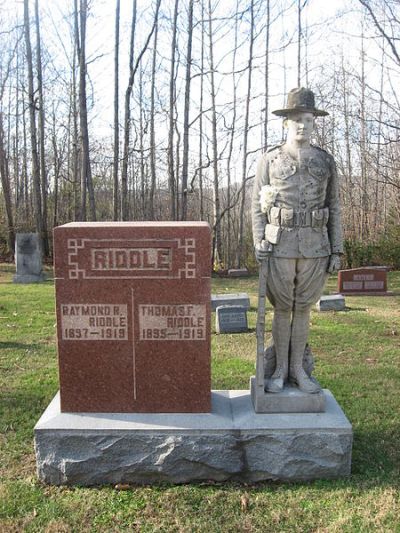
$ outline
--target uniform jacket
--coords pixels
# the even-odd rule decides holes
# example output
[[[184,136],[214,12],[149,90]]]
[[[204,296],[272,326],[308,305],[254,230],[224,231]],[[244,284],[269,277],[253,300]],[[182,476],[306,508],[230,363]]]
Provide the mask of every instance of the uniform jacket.
[[[304,151],[299,161],[292,158],[285,150],[282,144],[267,151],[261,158],[258,165],[253,189],[252,202],[253,236],[255,245],[265,239],[273,244],[273,255],[277,257],[296,258],[308,258],[328,256],[332,253],[343,253],[343,248],[340,215],[339,186],[335,163],[331,155],[316,146]],[[273,191],[271,207],[264,213],[260,203],[260,193],[265,185]]]

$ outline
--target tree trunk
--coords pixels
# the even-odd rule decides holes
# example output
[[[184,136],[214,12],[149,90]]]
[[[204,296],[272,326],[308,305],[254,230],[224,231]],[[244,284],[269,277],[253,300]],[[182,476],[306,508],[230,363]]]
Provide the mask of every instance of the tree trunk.
[[[264,153],[268,148],[268,131],[269,109],[269,62],[270,44],[269,46],[270,38],[270,0],[267,0],[267,16],[266,27],[265,50],[265,55],[264,96]]]
[[[237,115],[237,95],[236,70],[236,61],[238,42],[238,16],[236,16],[235,21],[234,44],[232,60],[232,83],[233,105],[233,112],[230,133],[229,148],[227,162],[227,205],[229,206],[231,202],[231,165],[234,143]],[[230,211],[227,214],[227,236],[226,240],[227,244],[226,251],[226,265],[230,267],[231,261],[231,216]],[[236,1],[236,15],[238,12],[239,4],[239,0]]]
[[[80,216],[81,220],[86,220],[87,216],[86,211],[86,189],[88,195],[90,216],[91,220],[96,221],[96,216],[95,199],[91,171],[88,128],[86,82],[86,28],[88,8],[88,0],[80,0],[80,5],[79,22],[76,27],[76,36],[79,65],[79,110],[81,161],[81,212]],[[78,17],[76,13],[76,21]]]
[[[77,92],[77,83],[76,76],[77,66],[76,62],[77,58],[76,46],[73,51],[72,66],[71,70],[72,74],[70,89],[70,113],[72,125],[72,145],[70,169],[71,171],[70,178],[72,182],[73,192],[73,220],[80,220],[80,199],[81,195],[80,190],[79,151],[78,126]]]
[[[361,231],[360,235],[361,241],[367,240],[369,236],[369,208],[368,193],[367,189],[368,185],[367,180],[367,150],[366,123],[365,100],[365,62],[364,39],[364,33],[362,33],[361,65],[361,90],[360,113],[360,159],[361,181]]]
[[[36,37],[36,57],[37,79],[38,101],[39,108],[38,117],[39,140],[40,156],[41,197],[42,205],[43,237],[43,253],[45,257],[49,257],[49,245],[47,221],[48,216],[47,199],[48,188],[45,155],[45,116],[43,92],[42,60],[41,55],[41,41],[40,32],[39,13],[38,0],[35,0],[35,15]]]
[[[179,0],[175,0],[172,32],[171,55],[171,62],[169,88],[169,121],[168,144],[168,177],[170,201],[170,219],[175,220],[177,216],[176,211],[176,188],[174,162],[174,139],[175,117],[174,109],[176,98],[176,73],[175,68],[177,25],[178,10]]]
[[[118,221],[119,211],[119,178],[118,174],[119,164],[119,43],[120,21],[120,0],[116,0],[115,31],[114,80],[114,137],[113,160],[113,217],[114,221]]]
[[[200,112],[199,121],[199,191],[200,213],[200,220],[204,220],[203,173],[203,112],[204,90],[204,63],[205,41],[205,32],[204,9],[204,0],[201,0],[201,50],[200,79],[200,101],[199,114]]]
[[[58,224],[58,217],[59,185],[59,176],[60,166],[59,159],[57,142],[56,125],[56,118],[54,108],[53,111],[53,130],[52,135],[53,157],[54,181],[54,190],[53,195],[54,199],[53,220],[53,227],[56,227]]]
[[[244,225],[245,206],[246,198],[247,166],[247,152],[248,140],[249,118],[251,93],[252,81],[253,50],[254,42],[254,0],[251,0],[250,12],[251,14],[250,42],[249,49],[248,72],[247,93],[246,99],[245,118],[243,137],[243,148],[242,171],[242,189],[240,213],[239,235],[238,258],[238,267],[242,267],[243,257]]]
[[[30,127],[30,135],[32,162],[32,177],[34,197],[34,209],[36,230],[39,235],[39,240],[42,251],[43,245],[44,231],[42,214],[41,195],[40,170],[38,153],[37,148],[37,137],[35,115],[35,100],[33,80],[33,71],[32,52],[30,34],[29,5],[29,0],[24,0],[24,29],[26,48],[26,52],[28,75],[28,100]]]
[[[187,33],[188,35],[187,47],[186,64],[185,89],[184,114],[183,143],[182,175],[181,194],[181,220],[187,220],[187,206],[188,184],[188,173],[189,151],[189,123],[190,101],[191,66],[192,62],[192,48],[193,26],[193,0],[189,0],[188,27]]]
[[[151,108],[150,113],[150,169],[151,175],[148,216],[150,220],[154,220],[155,213],[154,212],[154,198],[156,187],[156,153],[155,130],[155,97],[156,75],[157,51],[158,28],[158,24],[156,24],[154,35],[153,53],[152,60],[151,90],[150,105]]]
[[[142,219],[145,219],[146,207],[146,180],[145,171],[144,148],[144,114],[143,91],[143,72],[141,67],[139,73],[139,104],[140,108],[139,125],[139,139],[140,161],[140,194],[141,216]]]
[[[14,255],[15,241],[15,235],[12,205],[9,176],[9,170],[7,154],[5,144],[3,124],[3,115],[0,111],[0,175],[3,193],[7,223],[7,242],[9,250]]]
[[[301,16],[301,0],[298,0],[298,36],[297,63],[297,87],[301,87],[301,44],[302,30],[301,23],[302,25]]]
[[[220,219],[220,200],[219,187],[218,164],[217,124],[216,107],[216,97],[214,65],[213,37],[211,0],[208,0],[209,28],[209,62],[210,70],[211,92],[212,129],[213,170],[213,192],[214,198],[213,219],[213,226],[214,230],[213,237],[212,260],[212,265],[220,264],[222,259],[222,245]]]

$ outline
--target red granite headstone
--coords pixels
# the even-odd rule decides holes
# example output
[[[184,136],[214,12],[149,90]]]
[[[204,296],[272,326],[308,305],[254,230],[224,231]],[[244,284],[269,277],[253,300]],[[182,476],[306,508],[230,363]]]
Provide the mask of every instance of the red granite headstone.
[[[210,229],[207,223],[183,222],[128,222],[124,223],[71,223],[54,229],[54,245],[56,298],[61,410],[65,412],[210,412],[210,400]]]
[[[382,268],[365,267],[339,271],[338,276],[338,289],[341,294],[364,294],[385,293],[387,290],[387,277],[386,270]]]

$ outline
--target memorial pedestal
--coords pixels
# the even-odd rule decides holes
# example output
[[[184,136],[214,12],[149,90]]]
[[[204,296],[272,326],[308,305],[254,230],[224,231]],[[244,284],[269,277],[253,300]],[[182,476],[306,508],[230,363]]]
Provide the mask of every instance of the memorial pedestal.
[[[265,393],[259,394],[256,385],[256,379],[253,375],[250,379],[250,388],[253,405],[256,413],[313,413],[324,412],[326,405],[326,396],[322,391],[314,394],[311,394],[300,391],[297,386],[286,385],[281,393]]]
[[[351,466],[352,432],[351,425],[331,393],[324,389],[326,411],[321,413],[281,414],[255,414],[249,390],[212,391],[212,412],[207,414],[123,413],[61,413],[58,393],[35,427],[35,445],[39,478],[45,483],[59,485],[93,485],[123,483],[148,484],[164,482],[183,483],[203,480],[253,482],[268,480],[296,481],[349,476]]]

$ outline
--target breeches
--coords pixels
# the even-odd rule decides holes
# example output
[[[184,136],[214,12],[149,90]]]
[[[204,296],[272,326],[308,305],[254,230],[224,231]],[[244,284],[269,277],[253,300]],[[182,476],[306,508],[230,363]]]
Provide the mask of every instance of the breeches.
[[[267,297],[275,309],[285,311],[299,310],[299,311],[308,309],[317,302],[321,295],[328,275],[326,270],[328,265],[329,257],[307,258],[301,258],[291,259],[271,256],[268,260],[267,291]]]

